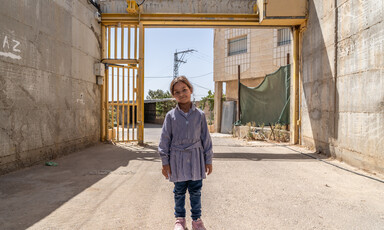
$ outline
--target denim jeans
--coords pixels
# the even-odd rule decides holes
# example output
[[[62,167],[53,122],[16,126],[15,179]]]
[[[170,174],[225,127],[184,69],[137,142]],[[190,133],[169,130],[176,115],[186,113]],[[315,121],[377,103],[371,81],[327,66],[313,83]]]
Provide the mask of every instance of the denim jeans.
[[[190,196],[191,214],[192,220],[196,220],[201,217],[201,196],[202,180],[197,180],[199,181],[191,181],[175,182],[174,192],[175,206],[175,217],[185,217],[186,213],[185,206],[185,198],[186,190],[188,189]]]

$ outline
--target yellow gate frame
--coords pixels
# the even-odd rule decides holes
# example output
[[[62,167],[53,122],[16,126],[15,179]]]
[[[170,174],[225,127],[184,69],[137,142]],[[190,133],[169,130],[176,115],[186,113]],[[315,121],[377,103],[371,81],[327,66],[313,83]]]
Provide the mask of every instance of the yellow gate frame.
[[[210,28],[223,26],[228,27],[266,27],[270,28],[275,27],[291,27],[293,30],[293,49],[294,53],[293,58],[293,97],[291,101],[294,106],[291,122],[292,129],[291,136],[291,144],[297,144],[299,140],[299,130],[301,113],[299,113],[299,90],[300,84],[299,59],[300,31],[305,27],[306,17],[272,17],[261,22],[258,14],[140,14],[140,9],[129,9],[134,13],[128,14],[102,14],[102,54],[104,63],[130,65],[138,65],[138,108],[138,142],[142,145],[144,138],[144,45],[144,29],[147,28],[181,27],[194,28],[202,28],[206,27]],[[132,59],[118,59],[110,57],[106,58],[105,51],[106,47],[105,40],[105,28],[109,26],[128,26],[130,25],[139,26],[139,56]],[[108,99],[107,90],[104,85],[103,91],[102,102],[103,106],[102,111],[102,140],[105,140],[107,136],[107,117]]]
[[[102,35],[102,62],[108,66],[105,70],[104,83],[102,87],[101,136],[101,141],[110,140],[120,142],[138,141],[140,145],[143,143],[144,135],[144,27],[142,23],[124,23],[119,22],[115,23],[102,23],[101,27]],[[119,92],[120,87],[120,75],[122,75],[122,92]],[[112,87],[109,86],[110,70],[112,74],[111,79]],[[127,125],[127,139],[125,139],[125,122]],[[125,101],[125,89],[127,85],[127,101]],[[115,91],[114,93],[117,84],[117,99],[115,102]],[[128,36],[124,40],[125,29],[127,29]],[[118,45],[118,31],[120,31],[120,42]],[[122,107],[122,118],[119,117],[120,111]],[[127,121],[125,118],[125,108],[127,112]],[[116,74],[117,75],[116,86],[114,83]],[[128,116],[132,108],[132,117]],[[135,126],[135,119],[137,119],[137,128]],[[125,41],[127,41],[127,47],[124,46]],[[122,135],[119,134],[122,127]],[[112,124],[113,130],[109,129]],[[130,139],[130,128],[132,132]],[[128,54],[125,59],[125,52]],[[130,82],[132,76],[132,86]],[[132,124],[129,123],[132,118]],[[116,68],[117,74],[114,73]],[[127,81],[123,80],[127,77]],[[137,118],[135,116],[137,110]],[[136,128],[137,134],[134,132]],[[117,56],[120,52],[120,57]],[[130,88],[133,91],[130,93]],[[126,76],[126,69],[128,72]],[[114,127],[116,122],[116,128]]]

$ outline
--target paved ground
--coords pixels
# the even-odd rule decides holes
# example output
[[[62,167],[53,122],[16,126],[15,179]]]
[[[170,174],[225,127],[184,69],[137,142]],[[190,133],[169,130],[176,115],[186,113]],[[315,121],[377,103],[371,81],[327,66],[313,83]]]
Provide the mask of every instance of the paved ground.
[[[384,229],[384,184],[346,171],[306,156],[299,152],[308,152],[301,148],[258,142],[247,143],[224,135],[213,135],[215,157],[213,174],[204,181],[203,194],[203,218],[208,229],[214,230],[219,229],[231,230],[242,229]],[[0,177],[0,229],[173,229],[173,203],[172,184],[163,179],[160,170],[161,164],[156,152],[156,145],[160,131],[158,126],[146,127],[145,133],[148,144],[145,148],[127,144],[118,146],[103,144],[57,159],[58,167],[36,166],[5,175]],[[340,166],[355,170],[339,162],[332,162]]]

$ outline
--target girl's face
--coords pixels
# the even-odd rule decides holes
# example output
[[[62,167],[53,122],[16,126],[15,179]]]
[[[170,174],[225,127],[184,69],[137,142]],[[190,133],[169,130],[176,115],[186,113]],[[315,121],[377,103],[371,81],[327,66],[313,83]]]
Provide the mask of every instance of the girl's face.
[[[184,83],[183,82],[179,82],[174,85],[173,94],[173,95],[177,102],[183,104],[183,103],[187,103],[191,101],[191,95],[192,93],[188,86]]]

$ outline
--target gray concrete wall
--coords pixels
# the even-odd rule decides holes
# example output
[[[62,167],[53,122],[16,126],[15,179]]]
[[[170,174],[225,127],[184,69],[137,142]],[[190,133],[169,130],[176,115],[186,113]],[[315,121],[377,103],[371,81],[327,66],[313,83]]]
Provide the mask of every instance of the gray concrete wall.
[[[180,14],[189,13],[216,13],[253,14],[253,8],[257,1],[251,0],[214,0],[216,1],[208,0],[187,0],[189,1],[181,0],[146,0],[144,1],[137,1],[140,5],[142,2],[141,8],[141,12],[146,14],[155,13],[182,13]],[[126,13],[127,4],[126,0],[100,0],[101,9],[103,13]]]
[[[100,90],[93,73],[93,64],[100,59],[100,27],[94,16],[96,9],[85,0],[35,0],[31,1],[13,0],[0,0],[0,148],[0,174],[31,165],[43,160],[51,159],[59,155],[66,154],[78,149],[98,142],[100,126]]]
[[[366,170],[384,172],[384,53],[384,1],[332,0],[309,0],[309,16],[307,28],[302,34],[302,57],[301,61],[302,67],[301,74],[302,78],[301,111],[301,134],[302,144],[316,149],[324,153],[332,155],[341,160]]]

